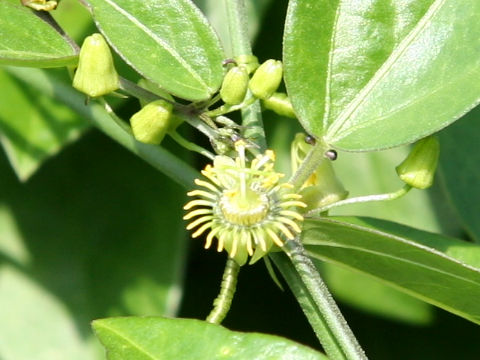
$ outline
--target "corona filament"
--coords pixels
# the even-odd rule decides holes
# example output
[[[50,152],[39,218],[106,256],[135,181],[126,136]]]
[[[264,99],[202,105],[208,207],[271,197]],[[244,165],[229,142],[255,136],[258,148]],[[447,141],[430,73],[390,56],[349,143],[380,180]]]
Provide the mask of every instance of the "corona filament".
[[[193,239],[207,232],[205,248],[209,248],[216,237],[218,251],[226,250],[230,257],[234,259],[241,265],[246,263],[248,256],[252,257],[250,263],[255,262],[269,252],[274,245],[282,247],[286,239],[292,239],[301,232],[300,224],[303,220],[302,215],[297,211],[297,207],[306,207],[305,203],[301,201],[301,196],[293,192],[290,184],[278,182],[284,175],[274,171],[274,152],[270,150],[248,162],[245,153],[245,142],[241,140],[236,142],[235,147],[238,155],[235,159],[220,155],[215,157],[213,165],[208,164],[202,172],[205,179],[196,179],[195,183],[200,187],[186,194],[196,198],[185,205],[184,209],[190,211],[184,216],[184,220],[193,220],[187,225],[187,230],[196,229],[192,235]]]

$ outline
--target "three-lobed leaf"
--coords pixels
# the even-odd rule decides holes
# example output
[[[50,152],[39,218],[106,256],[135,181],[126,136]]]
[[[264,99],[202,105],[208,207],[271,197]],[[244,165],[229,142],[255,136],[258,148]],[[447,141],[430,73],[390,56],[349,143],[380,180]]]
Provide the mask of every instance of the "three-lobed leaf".
[[[77,52],[75,48],[51,26],[37,16],[29,9],[22,6],[19,1],[1,0],[0,5],[0,64],[37,67],[58,67],[70,65],[74,65],[77,61]]]
[[[372,218],[331,218],[327,219],[310,219],[305,222],[302,236],[302,240],[309,254],[314,258],[333,262],[370,275],[400,290],[476,323],[480,323],[480,305],[478,301],[480,294],[480,246],[443,236]]]
[[[302,124],[309,132],[324,139],[328,144],[341,149],[355,151],[382,149],[410,142],[441,129],[457,119],[479,102],[480,94],[480,26],[477,16],[480,11],[480,3],[476,0],[425,0],[413,1],[401,0],[392,2],[361,0],[354,3],[347,0],[325,1],[310,1],[294,0],[289,2],[284,41],[285,80],[292,102]]]
[[[219,89],[223,78],[224,71],[222,65],[224,54],[217,36],[200,11],[188,0],[169,0],[161,1],[149,0],[141,1],[119,0],[88,0],[95,20],[100,29],[114,48],[124,59],[128,63],[144,77],[154,82],[172,94],[187,100],[198,101],[207,99]]]
[[[273,359],[304,360],[315,359],[322,360],[326,359],[322,354],[292,341],[275,336],[256,333],[245,333],[230,331],[220,326],[193,319],[171,319],[156,317],[129,317],[125,318],[112,318],[97,320],[92,323],[95,333],[107,350],[107,356],[109,360],[131,360],[190,359],[194,358],[199,360],[224,359]]]

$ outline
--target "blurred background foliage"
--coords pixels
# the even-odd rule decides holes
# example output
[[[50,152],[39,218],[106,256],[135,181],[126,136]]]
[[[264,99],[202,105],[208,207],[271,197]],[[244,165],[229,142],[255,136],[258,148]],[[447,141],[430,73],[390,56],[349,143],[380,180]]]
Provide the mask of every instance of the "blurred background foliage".
[[[4,150],[0,155],[0,360],[102,359],[104,355],[90,331],[90,321],[100,317],[123,315],[160,315],[202,318],[206,316],[217,293],[226,255],[203,250],[202,240],[190,241],[181,218],[185,194],[181,187],[101,134],[71,110],[32,90],[2,70],[0,74],[0,142]],[[321,270],[359,341],[372,359],[475,359],[480,351],[478,326],[383,285],[367,277],[330,264],[324,264]],[[366,215],[391,220],[429,231],[438,232],[472,241],[480,240],[480,229],[476,218],[479,211],[479,156],[476,135],[480,129],[480,111],[479,107],[439,134],[442,147],[440,169],[434,188],[423,192],[414,190],[403,199],[390,203],[357,205],[338,210],[333,214]],[[224,324],[229,329],[277,334],[318,348],[318,342],[291,293],[281,290],[272,282],[263,264],[242,269],[233,306]],[[352,196],[393,191],[400,187],[394,168],[407,154],[408,147],[373,153],[341,153],[334,166]],[[254,53],[262,60],[281,57],[282,33],[287,1],[249,0],[250,33],[254,41]],[[270,147],[276,150],[281,170],[288,173],[290,142],[301,127],[295,122],[266,111],[264,117]],[[78,43],[95,29],[88,14],[75,0],[63,0],[55,14],[58,21]],[[222,9],[217,0],[197,0],[198,4],[210,19],[222,39],[227,37]],[[128,117],[138,105],[134,100],[116,102],[116,113]],[[120,73],[134,81],[139,77],[116,57]],[[204,165],[202,160],[185,152],[182,157],[191,160],[199,168]],[[168,140],[163,146],[172,147]]]

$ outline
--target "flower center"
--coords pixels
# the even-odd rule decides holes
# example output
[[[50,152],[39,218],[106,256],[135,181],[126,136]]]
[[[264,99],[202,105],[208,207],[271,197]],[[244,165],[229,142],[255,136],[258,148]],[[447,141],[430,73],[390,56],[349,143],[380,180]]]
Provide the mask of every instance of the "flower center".
[[[249,226],[261,222],[267,215],[269,207],[269,201],[266,194],[249,189],[242,191],[239,189],[225,190],[220,199],[220,208],[226,220],[231,223],[237,225]]]

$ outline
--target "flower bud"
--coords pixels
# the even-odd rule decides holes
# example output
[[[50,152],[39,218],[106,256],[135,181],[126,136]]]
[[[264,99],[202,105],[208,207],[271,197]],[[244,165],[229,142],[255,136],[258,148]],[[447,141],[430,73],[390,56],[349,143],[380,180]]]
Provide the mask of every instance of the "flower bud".
[[[282,66],[282,62],[277,60],[269,59],[259,66],[250,80],[249,87],[252,92],[254,96],[260,99],[268,99],[276,91],[279,86],[282,79],[283,70]]]
[[[96,33],[86,38],[84,41],[80,51],[78,67],[73,80],[73,87],[91,97],[98,97],[109,93],[119,88],[119,79],[113,63],[113,59],[107,43],[101,34]]]
[[[302,196],[302,200],[307,206],[305,209],[307,212],[316,208],[319,208],[344,199],[349,195],[336,175],[331,161],[325,158],[305,182],[299,192]],[[305,159],[307,155],[313,146],[305,140],[308,138],[302,133],[296,135],[291,147],[291,159],[292,171],[296,171],[300,165]]]
[[[436,168],[438,163],[440,148],[437,138],[432,135],[417,142],[413,147],[406,159],[399,165],[396,168],[397,173],[401,180],[412,187],[420,189],[426,189],[432,185]]]
[[[236,105],[241,103],[244,99],[248,88],[248,84],[249,78],[247,71],[244,67],[240,66],[235,66],[228,71],[224,78],[220,91],[220,95],[223,101],[227,104],[232,105]]]
[[[256,56],[252,55],[240,55],[234,58],[234,59],[237,64],[245,68],[249,74],[253,73],[259,66],[258,59]]]
[[[171,117],[173,105],[163,100],[157,100],[148,104],[130,118],[130,122],[135,139],[141,142],[151,144],[160,144],[166,134],[169,130],[171,125]]]
[[[138,82],[138,85],[147,90],[167,100],[174,102],[174,98],[167,92],[154,83],[146,79],[141,78]],[[172,113],[170,120],[170,125],[167,132],[176,130],[177,127],[182,124],[184,120],[177,116]],[[149,103],[142,99],[138,99],[142,108]]]
[[[292,118],[296,118],[292,105],[288,97],[285,93],[275,93],[270,97],[262,101],[265,108],[273,111],[279,115]]]
[[[302,200],[307,206],[305,209],[307,212],[314,209],[323,207],[332,203],[334,203],[347,198],[348,194],[343,185],[337,177],[334,171],[333,166],[331,161],[324,159],[310,178],[307,185],[301,189],[300,193],[302,196]]]

